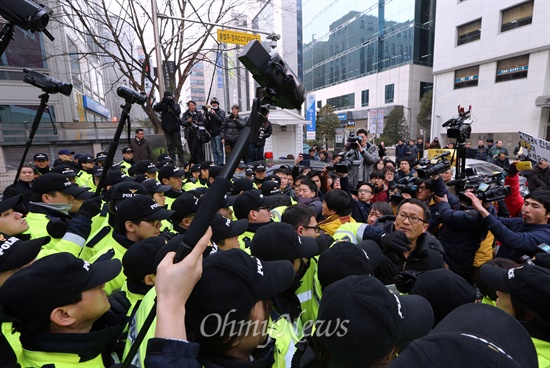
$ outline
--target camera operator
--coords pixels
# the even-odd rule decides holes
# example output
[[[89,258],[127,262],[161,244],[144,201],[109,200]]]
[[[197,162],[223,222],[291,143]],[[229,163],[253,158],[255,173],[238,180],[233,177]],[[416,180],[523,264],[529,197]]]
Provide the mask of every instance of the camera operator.
[[[495,217],[483,206],[481,201],[472,193],[466,193],[466,196],[472,200],[472,207],[480,213],[484,226],[493,233],[495,237],[500,243],[500,247],[497,252],[497,256],[517,261],[524,255],[531,257],[536,253],[538,244],[550,243],[550,225],[547,223],[550,218],[550,193],[543,191],[536,191],[530,193],[525,197],[521,212],[522,218],[513,218]]]
[[[216,165],[221,166],[224,164],[224,160],[223,147],[221,133],[221,127],[224,121],[225,121],[226,113],[224,110],[219,107],[219,101],[215,96],[210,100],[211,108],[209,111],[205,112],[209,118],[209,131],[211,135],[212,139],[211,148],[212,148],[213,158]]]
[[[399,169],[396,174],[395,176],[395,180],[398,181],[404,178],[408,178],[413,177],[416,172],[415,170],[411,168],[411,166],[410,161],[406,158],[402,158],[402,159],[398,161]]]
[[[355,159],[360,161],[359,166],[355,167],[352,172],[353,173],[350,178],[350,186],[354,188],[356,187],[358,183],[365,182],[369,182],[370,176],[374,169],[374,165],[379,158],[378,147],[374,144],[368,143],[368,132],[364,129],[359,129],[356,134],[358,142],[350,144],[350,148],[355,150]]]
[[[205,161],[204,149],[199,137],[199,127],[205,127],[205,118],[201,111],[196,111],[196,101],[190,100],[187,104],[188,108],[183,115],[183,124],[185,137],[189,145],[191,154],[191,162],[198,163]]]
[[[244,120],[239,116],[240,107],[236,104],[232,106],[230,115],[226,117],[225,121],[221,124],[221,135],[222,143],[225,147],[226,154],[230,153],[233,150],[234,146],[246,124]]]
[[[181,112],[180,106],[175,101],[171,91],[165,91],[163,99],[153,107],[154,110],[161,113],[161,126],[163,130],[167,146],[168,152],[172,160],[176,161],[176,150],[178,156],[179,162],[183,163],[184,159],[180,128],[181,124],[180,116]]]
[[[258,131],[258,135],[256,137],[252,137],[250,142],[249,142],[247,155],[244,162],[248,163],[254,161],[264,160],[264,148],[266,139],[272,135],[272,123],[268,120],[269,114],[269,105],[261,106],[258,115],[258,120],[260,124]]]

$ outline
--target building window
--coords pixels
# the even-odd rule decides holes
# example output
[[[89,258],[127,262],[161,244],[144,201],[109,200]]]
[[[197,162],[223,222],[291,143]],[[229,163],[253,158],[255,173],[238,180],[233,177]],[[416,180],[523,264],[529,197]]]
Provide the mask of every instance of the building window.
[[[454,89],[476,86],[478,85],[479,73],[479,66],[474,66],[472,67],[456,70],[455,73]]]
[[[480,39],[481,33],[481,18],[472,22],[457,27],[458,36],[457,41],[457,46],[467,43],[475,41]]]
[[[526,78],[528,73],[529,55],[524,55],[516,57],[498,61],[497,63],[496,82],[506,81],[510,80]]]
[[[320,100],[318,101],[317,102],[317,108],[320,108],[318,109],[322,108],[322,101]]]
[[[361,106],[364,107],[369,106],[369,90],[363,90],[361,93]]]
[[[327,104],[333,106],[335,110],[340,110],[345,109],[354,108],[355,93],[350,93],[352,94],[349,94],[327,99]]]
[[[420,100],[421,100],[425,93],[433,89],[433,83],[429,82],[420,82]]]
[[[501,32],[503,32],[520,27],[527,25],[532,23],[532,19],[533,11],[534,1],[529,1],[507,9],[503,10],[502,13]]]
[[[394,84],[390,84],[385,86],[385,103],[390,103],[394,101]]]

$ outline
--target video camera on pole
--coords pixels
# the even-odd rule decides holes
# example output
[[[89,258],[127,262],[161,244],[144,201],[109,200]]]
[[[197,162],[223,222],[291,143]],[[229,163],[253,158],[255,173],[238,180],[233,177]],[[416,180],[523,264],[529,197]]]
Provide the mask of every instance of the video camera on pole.
[[[426,159],[422,159],[417,162],[420,167],[415,168],[419,178],[424,179],[428,179],[433,175],[437,175],[443,173],[451,168],[451,162],[445,158],[451,154],[451,153],[447,151],[435,157],[430,160]]]
[[[464,177],[466,166],[466,149],[465,145],[471,134],[471,126],[472,122],[471,117],[471,113],[472,105],[469,105],[469,109],[467,111],[460,105],[458,105],[458,116],[450,119],[441,126],[447,128],[447,137],[457,139],[457,161],[455,176],[458,179]]]

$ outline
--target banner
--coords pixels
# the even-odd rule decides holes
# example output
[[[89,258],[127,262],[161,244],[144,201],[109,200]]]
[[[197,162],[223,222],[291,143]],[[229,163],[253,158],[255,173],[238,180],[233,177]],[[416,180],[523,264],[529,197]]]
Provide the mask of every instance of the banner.
[[[307,99],[306,120],[310,122],[306,125],[306,140],[316,140],[316,102],[314,94],[308,94]]]
[[[444,157],[449,161],[451,161],[451,166],[455,166],[456,165],[457,155],[456,151],[453,149],[428,149],[428,152],[427,159],[430,160],[434,157],[438,156],[445,152],[449,152],[452,154],[451,155]]]
[[[545,159],[550,161],[550,142],[544,140],[533,136],[523,132],[519,131],[520,139],[520,144],[523,150],[523,154],[528,156],[528,158],[533,160],[537,162],[541,161],[541,159]]]
[[[383,134],[384,122],[384,110],[379,108],[377,116],[376,134]]]
[[[378,117],[377,110],[370,110],[369,113],[369,126],[368,124],[369,130],[369,134],[376,134],[377,120]]]

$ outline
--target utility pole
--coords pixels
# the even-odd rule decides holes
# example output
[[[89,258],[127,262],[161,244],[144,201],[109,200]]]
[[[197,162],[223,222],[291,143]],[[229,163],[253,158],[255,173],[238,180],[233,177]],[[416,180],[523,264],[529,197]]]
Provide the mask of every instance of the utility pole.
[[[159,90],[159,101],[164,97],[164,90],[165,88],[164,83],[164,79],[162,63],[162,59],[161,46],[159,32],[158,21],[156,0],[151,0],[152,12],[152,23],[154,35],[155,48],[157,63],[157,74]]]

